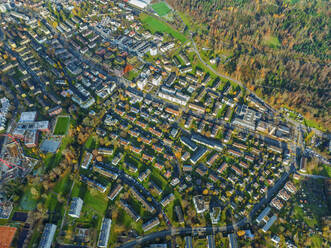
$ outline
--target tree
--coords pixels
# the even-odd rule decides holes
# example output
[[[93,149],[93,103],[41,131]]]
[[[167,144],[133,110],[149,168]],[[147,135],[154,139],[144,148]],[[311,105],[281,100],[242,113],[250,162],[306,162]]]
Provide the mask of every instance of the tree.
[[[55,21],[52,22],[52,27],[56,29],[58,25],[59,24]]]
[[[38,199],[40,196],[39,192],[35,187],[31,187],[30,191],[34,199]]]

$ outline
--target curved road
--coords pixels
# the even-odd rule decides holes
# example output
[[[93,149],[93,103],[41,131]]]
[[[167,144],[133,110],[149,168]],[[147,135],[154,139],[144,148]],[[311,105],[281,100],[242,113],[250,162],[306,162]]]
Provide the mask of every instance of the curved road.
[[[288,178],[290,174],[295,172],[296,168],[292,165],[289,169],[289,171],[284,173],[283,175],[267,193],[265,197],[261,199],[259,203],[254,206],[250,213],[248,218],[246,217],[235,223],[231,225],[223,226],[219,227],[217,226],[199,227],[195,227],[191,228],[189,227],[171,228],[164,230],[152,233],[142,237],[138,238],[134,241],[128,242],[118,247],[119,248],[124,248],[133,247],[149,242],[158,238],[162,238],[170,235],[173,236],[178,235],[183,236],[188,235],[192,235],[200,233],[209,234],[213,234],[221,232],[232,232],[238,228],[242,227],[250,223],[250,221],[254,216],[257,211],[268,203],[279,190],[281,186],[285,183]]]
[[[271,106],[261,99],[253,92],[246,87],[242,82],[229,76],[222,74],[216,70],[206,62],[205,62],[201,56],[199,51],[194,40],[193,39],[191,35],[190,39],[193,45],[194,49],[194,50],[202,64],[205,66],[216,75],[220,77],[224,78],[230,81],[232,81],[239,85],[243,88],[249,93],[250,93],[256,97],[254,98],[256,98],[265,105],[265,107],[269,109],[270,111],[275,113],[277,111],[271,107]]]
[[[244,226],[244,225],[248,224],[246,217],[238,222],[232,225],[225,226],[219,227],[192,227],[194,228],[187,227],[173,228],[156,232],[150,234],[127,243],[119,247],[122,248],[135,247],[135,246],[143,244],[158,238],[160,238],[171,235],[173,236],[176,235],[186,236],[189,235],[196,235],[199,233],[210,234],[214,234],[220,232],[233,232],[234,229],[237,228]]]
[[[298,171],[297,172],[300,176],[307,177],[315,179],[329,179],[329,177],[319,175],[307,174],[302,173]]]

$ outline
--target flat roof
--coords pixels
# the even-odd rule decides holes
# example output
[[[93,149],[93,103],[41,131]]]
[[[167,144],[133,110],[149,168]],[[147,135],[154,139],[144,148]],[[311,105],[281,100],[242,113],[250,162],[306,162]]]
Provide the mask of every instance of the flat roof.
[[[48,139],[43,141],[40,147],[40,150],[45,153],[56,153],[56,152],[59,147],[61,143],[61,141],[59,141],[51,139]]]
[[[270,207],[266,207],[260,214],[257,218],[256,220],[258,224],[259,223],[260,223],[265,216],[268,215],[271,209]]]
[[[265,225],[262,229],[264,231],[262,232],[267,232],[269,229],[277,219],[277,216],[275,215],[273,215]]]
[[[31,111],[29,112],[22,112],[20,118],[19,122],[34,122],[36,118],[37,114],[37,112],[35,111]]]

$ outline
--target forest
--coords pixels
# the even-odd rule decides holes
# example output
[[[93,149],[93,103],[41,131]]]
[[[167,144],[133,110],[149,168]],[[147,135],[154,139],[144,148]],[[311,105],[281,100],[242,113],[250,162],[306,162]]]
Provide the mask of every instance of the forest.
[[[210,48],[212,56],[227,56],[226,60],[217,64],[218,70],[244,82],[252,90],[268,99],[269,103],[277,107],[286,106],[299,111],[308,119],[313,119],[317,121],[329,130],[331,126],[331,103],[330,99],[331,87],[331,54],[330,50],[331,44],[330,28],[331,24],[331,10],[329,1],[324,0],[195,0],[167,0],[168,3],[184,16],[189,18],[189,25],[196,26],[192,35],[194,39],[201,48]]]

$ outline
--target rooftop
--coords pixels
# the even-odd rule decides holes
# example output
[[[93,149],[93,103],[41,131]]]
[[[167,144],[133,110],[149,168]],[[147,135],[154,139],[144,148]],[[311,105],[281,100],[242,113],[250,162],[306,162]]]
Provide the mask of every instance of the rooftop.
[[[35,121],[37,116],[37,112],[36,111],[32,111],[30,112],[22,112],[20,118],[19,122],[33,122]]]
[[[15,235],[17,228],[8,226],[0,226],[0,247],[3,248],[7,248],[11,247],[11,243]]]

